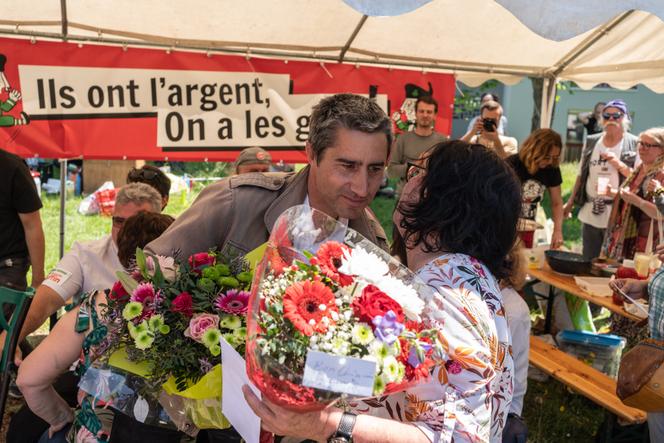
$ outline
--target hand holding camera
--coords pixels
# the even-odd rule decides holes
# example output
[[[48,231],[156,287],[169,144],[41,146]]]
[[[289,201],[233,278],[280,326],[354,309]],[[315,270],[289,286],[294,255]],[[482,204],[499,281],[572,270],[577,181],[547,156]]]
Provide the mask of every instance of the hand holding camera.
[[[483,118],[482,121],[482,127],[485,132],[496,132],[497,124],[496,120],[491,118]]]

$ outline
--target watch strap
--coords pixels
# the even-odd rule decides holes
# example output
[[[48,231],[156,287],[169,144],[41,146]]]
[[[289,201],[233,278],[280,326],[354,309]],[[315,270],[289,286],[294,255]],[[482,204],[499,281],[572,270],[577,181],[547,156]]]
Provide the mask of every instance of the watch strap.
[[[343,412],[342,416],[336,431],[333,435],[334,438],[344,438],[347,442],[352,442],[352,432],[355,424],[356,418],[356,414],[347,412]]]

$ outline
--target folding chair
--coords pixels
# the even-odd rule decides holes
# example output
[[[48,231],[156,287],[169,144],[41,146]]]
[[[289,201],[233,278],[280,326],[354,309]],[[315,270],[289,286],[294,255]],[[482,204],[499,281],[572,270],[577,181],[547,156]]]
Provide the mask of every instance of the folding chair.
[[[18,338],[28,311],[34,292],[34,288],[29,288],[25,291],[19,291],[6,287],[0,286],[0,330],[6,331],[6,335],[0,363],[0,431],[2,427],[2,417],[4,417],[5,405],[11,378],[11,373],[15,366],[13,361],[16,348],[18,344]],[[8,321],[4,312],[12,312],[11,316]]]

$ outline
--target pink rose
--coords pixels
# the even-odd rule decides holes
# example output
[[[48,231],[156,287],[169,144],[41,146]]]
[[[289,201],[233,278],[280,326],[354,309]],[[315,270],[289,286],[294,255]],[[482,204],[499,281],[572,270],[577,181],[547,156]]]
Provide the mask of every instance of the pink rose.
[[[206,252],[202,252],[191,255],[188,260],[190,266],[192,270],[199,274],[202,269],[208,266],[214,265],[215,261],[215,256],[210,254]]]
[[[214,314],[201,313],[199,314],[195,314],[191,319],[189,323],[189,327],[184,331],[184,335],[196,341],[201,342],[203,335],[208,328],[219,328],[219,316]]]
[[[171,307],[171,311],[181,313],[188,317],[192,317],[193,313],[192,305],[193,305],[192,299],[191,295],[187,292],[181,292],[173,301]]]

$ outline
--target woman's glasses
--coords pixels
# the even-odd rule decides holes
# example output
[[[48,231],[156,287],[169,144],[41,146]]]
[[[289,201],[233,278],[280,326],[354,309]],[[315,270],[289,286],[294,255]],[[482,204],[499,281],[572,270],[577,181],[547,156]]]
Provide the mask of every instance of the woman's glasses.
[[[646,149],[658,148],[662,148],[663,147],[659,144],[651,144],[641,141],[636,142],[642,147]]]
[[[615,112],[611,113],[603,113],[602,116],[604,120],[608,120],[612,119],[615,120],[619,120],[624,115],[620,112]]]
[[[426,171],[425,167],[415,163],[408,162],[407,165],[407,170],[406,181],[408,181],[422,173]]]

